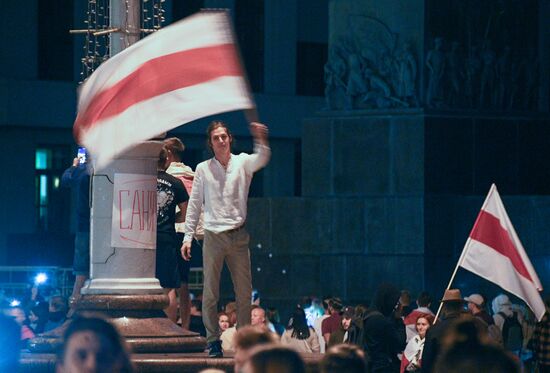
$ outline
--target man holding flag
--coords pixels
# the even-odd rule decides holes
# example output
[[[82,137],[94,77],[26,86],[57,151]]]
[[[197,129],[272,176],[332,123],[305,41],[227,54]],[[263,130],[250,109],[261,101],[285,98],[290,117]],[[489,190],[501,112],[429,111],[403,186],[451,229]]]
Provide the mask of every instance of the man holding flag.
[[[225,123],[220,121],[213,121],[207,129],[208,145],[215,157],[201,163],[197,166],[185,221],[185,238],[181,249],[184,260],[190,260],[192,239],[195,234],[201,211],[204,211],[203,271],[204,277],[203,305],[202,307],[203,319],[207,332],[207,339],[210,357],[223,357],[217,314],[217,307],[221,272],[225,261],[231,274],[237,305],[237,326],[242,327],[250,323],[250,309],[252,289],[250,263],[249,236],[245,228],[248,193],[253,173],[266,166],[269,161],[271,153],[268,141],[268,130],[265,125],[254,122],[250,124],[250,131],[254,141],[254,154],[231,154],[232,135]]]

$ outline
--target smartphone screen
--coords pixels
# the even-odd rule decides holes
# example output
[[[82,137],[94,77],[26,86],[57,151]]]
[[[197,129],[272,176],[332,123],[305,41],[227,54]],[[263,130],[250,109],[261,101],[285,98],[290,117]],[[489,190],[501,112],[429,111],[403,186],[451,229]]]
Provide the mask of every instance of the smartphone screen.
[[[80,147],[79,149],[78,147],[77,158],[79,159],[79,163],[82,164],[86,162],[86,150],[84,147]]]

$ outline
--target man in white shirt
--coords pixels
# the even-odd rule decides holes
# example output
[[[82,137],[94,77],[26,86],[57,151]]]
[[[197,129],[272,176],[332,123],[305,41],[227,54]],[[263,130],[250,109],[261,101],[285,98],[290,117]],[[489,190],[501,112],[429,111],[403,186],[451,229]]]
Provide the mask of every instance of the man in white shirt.
[[[189,260],[191,256],[191,242],[196,230],[201,211],[204,211],[203,270],[204,278],[203,303],[203,318],[207,333],[209,357],[223,357],[217,314],[217,305],[219,298],[219,283],[224,260],[230,271],[235,292],[237,308],[237,325],[241,327],[250,323],[250,308],[252,291],[249,247],[249,236],[244,226],[246,221],[248,193],[253,174],[268,164],[271,153],[268,141],[268,130],[265,125],[254,122],[250,124],[250,131],[254,141],[254,154],[231,154],[232,134],[223,121],[213,121],[207,129],[208,144],[215,157],[201,163],[197,166],[185,222],[185,238],[181,249],[183,258]]]

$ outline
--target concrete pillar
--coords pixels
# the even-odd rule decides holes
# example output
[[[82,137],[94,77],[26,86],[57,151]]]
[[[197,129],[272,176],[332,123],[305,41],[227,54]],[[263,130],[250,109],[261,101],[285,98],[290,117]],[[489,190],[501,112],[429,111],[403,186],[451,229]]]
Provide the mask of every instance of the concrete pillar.
[[[297,27],[297,7],[296,2],[291,1],[273,0],[265,0],[265,6],[264,15],[265,19],[264,48],[264,93],[269,94],[279,94],[294,95],[296,83],[296,59]]]

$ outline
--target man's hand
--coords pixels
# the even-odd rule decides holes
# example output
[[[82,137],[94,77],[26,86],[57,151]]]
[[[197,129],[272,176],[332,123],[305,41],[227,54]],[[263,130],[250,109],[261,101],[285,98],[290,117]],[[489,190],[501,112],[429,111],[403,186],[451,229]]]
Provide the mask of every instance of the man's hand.
[[[191,246],[192,242],[190,241],[186,241],[185,243],[184,241],[181,247],[181,254],[183,259],[187,261],[189,261],[191,258]]]
[[[74,167],[78,167],[79,163],[79,158],[77,157],[73,159],[72,166]]]
[[[253,122],[251,123],[250,124],[250,130],[251,134],[255,140],[257,142],[263,145],[267,145],[268,143],[268,127],[265,125],[261,123],[257,122]]]

